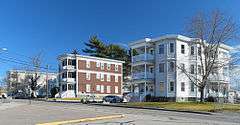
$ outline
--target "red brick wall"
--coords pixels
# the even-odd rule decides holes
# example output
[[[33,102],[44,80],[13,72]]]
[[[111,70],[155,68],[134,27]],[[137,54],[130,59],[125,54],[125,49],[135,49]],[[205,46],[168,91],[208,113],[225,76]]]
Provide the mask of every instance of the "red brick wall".
[[[79,92],[86,92],[86,84],[90,84],[91,86],[91,92],[89,93],[102,94],[121,94],[122,87],[121,84],[121,76],[118,76],[118,82],[115,82],[115,75],[110,75],[111,79],[109,83],[107,80],[107,76],[105,73],[104,77],[104,81],[101,81],[101,79],[97,79],[95,73],[90,73],[90,80],[87,80],[86,77],[86,73],[80,72],[78,72],[78,88]],[[78,60],[78,69],[81,70],[102,71],[100,72],[102,72],[116,73],[117,74],[121,73],[122,70],[120,64],[118,67],[118,71],[115,71],[115,65],[113,64],[111,64],[111,66],[110,70],[107,70],[107,65],[105,62],[104,69],[105,70],[101,70],[101,64],[100,67],[96,67],[96,62],[90,62],[90,68],[86,68],[86,61],[84,60]],[[104,85],[104,93],[101,93],[101,91],[96,91],[96,85]],[[107,86],[111,86],[111,93],[107,93]],[[115,86],[118,86],[118,93],[115,93]]]
[[[90,84],[91,86],[91,90],[90,90],[91,92],[89,93],[95,92],[93,93],[100,94],[121,94],[121,76],[117,76],[120,78],[118,78],[118,82],[115,82],[115,76],[112,76],[111,74],[111,80],[109,83],[107,80],[107,75],[104,75],[104,81],[99,80],[101,79],[96,79],[96,74],[91,73],[90,78],[90,80],[87,80],[86,77],[86,73],[80,72],[78,74],[78,82],[79,92],[86,92],[86,84]],[[104,93],[101,93],[101,91],[96,91],[96,85],[104,85]],[[107,93],[107,86],[111,86],[111,93]],[[115,93],[115,86],[118,86],[118,93]]]
[[[86,65],[86,61],[84,60],[78,60],[78,69],[81,70],[81,69],[88,70],[97,71],[101,71],[113,73],[122,73],[122,67],[120,64],[118,67],[118,71],[115,71],[115,65],[113,64],[112,63],[109,71],[107,68],[107,63],[104,64],[104,70],[101,70],[101,63],[99,67],[96,67],[96,62],[90,61],[90,68],[87,68]]]

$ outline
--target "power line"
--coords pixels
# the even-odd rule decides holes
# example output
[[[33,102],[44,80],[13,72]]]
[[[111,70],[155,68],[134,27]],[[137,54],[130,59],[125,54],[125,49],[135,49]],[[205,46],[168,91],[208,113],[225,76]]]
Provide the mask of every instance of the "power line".
[[[3,58],[0,57],[1,61],[8,62],[10,62],[23,65],[35,68],[38,68],[46,70],[48,68],[40,66],[36,66],[25,63],[18,60],[14,60]],[[52,69],[51,69],[49,70],[54,70]],[[55,71],[56,71],[56,70],[55,69]]]

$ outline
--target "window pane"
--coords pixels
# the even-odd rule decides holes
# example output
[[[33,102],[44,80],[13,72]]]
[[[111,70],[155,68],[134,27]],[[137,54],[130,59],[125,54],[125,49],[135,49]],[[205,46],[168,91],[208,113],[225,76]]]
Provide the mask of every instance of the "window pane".
[[[193,74],[194,74],[194,65],[191,65],[190,68],[190,73]]]
[[[169,65],[169,71],[172,72],[174,71],[175,65],[174,67],[174,62],[170,62]]]
[[[159,54],[164,54],[164,44],[160,44],[162,45],[159,45]]]
[[[181,84],[181,91],[185,91],[185,83],[183,81]]]
[[[170,53],[173,53],[174,51],[174,43],[170,43]]]
[[[195,83],[191,82],[191,92],[194,92],[194,84]]]
[[[164,63],[160,63],[159,66],[159,72],[162,73],[164,72]]]
[[[184,54],[185,54],[185,45],[181,45],[181,53]]]
[[[170,91],[170,92],[174,91],[174,82],[170,82],[170,89],[169,87]]]
[[[191,46],[191,55],[194,55],[194,46]]]

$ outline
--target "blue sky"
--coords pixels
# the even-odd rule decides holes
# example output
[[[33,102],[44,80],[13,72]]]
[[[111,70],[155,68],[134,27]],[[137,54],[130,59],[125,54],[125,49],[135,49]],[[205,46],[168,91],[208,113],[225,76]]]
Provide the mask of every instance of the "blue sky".
[[[99,38],[107,42],[114,42],[120,44],[125,45],[130,41],[140,39],[146,37],[156,37],[165,34],[181,34],[184,30],[184,25],[192,15],[199,11],[211,12],[211,10],[218,9],[234,17],[237,22],[240,22],[240,16],[239,11],[240,5],[240,1],[236,0],[210,0],[212,1],[204,0],[144,0],[118,0],[120,1],[112,0],[0,0],[0,48],[5,46],[8,50],[8,54],[4,53],[0,54],[0,57],[4,57],[9,56],[26,61],[28,61],[28,58],[42,51],[43,55],[43,64],[49,64],[53,67],[57,68],[57,56],[65,52],[69,52],[74,48],[81,50],[84,46],[84,42],[87,42],[91,35],[98,35]],[[17,64],[4,62],[0,60],[0,77],[3,77],[8,69],[21,67],[23,66]],[[233,45],[238,43],[232,43]]]

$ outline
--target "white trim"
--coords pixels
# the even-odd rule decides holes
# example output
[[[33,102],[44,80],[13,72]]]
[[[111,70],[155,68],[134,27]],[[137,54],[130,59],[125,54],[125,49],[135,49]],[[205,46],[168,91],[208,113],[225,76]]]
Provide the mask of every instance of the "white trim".
[[[96,91],[101,91],[101,85],[96,85]]]
[[[120,92],[117,90],[120,88],[117,86],[113,87],[115,88],[115,94]]]
[[[114,75],[115,79],[115,82],[118,82],[119,80],[117,75]]]
[[[111,86],[107,86],[107,92],[105,93],[111,93]]]
[[[111,80],[111,75],[107,74],[107,82],[110,82]]]
[[[91,80],[91,73],[87,72],[86,75],[86,80]]]
[[[86,92],[91,92],[91,85],[90,84],[86,84]]]
[[[100,92],[103,93],[105,92],[104,87],[104,85],[101,85],[101,88]]]

